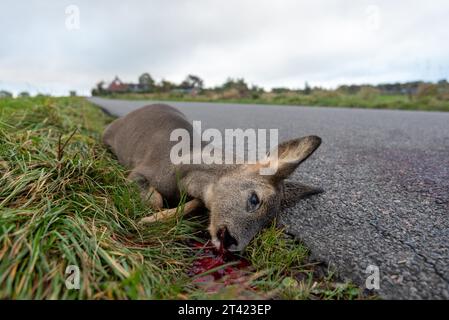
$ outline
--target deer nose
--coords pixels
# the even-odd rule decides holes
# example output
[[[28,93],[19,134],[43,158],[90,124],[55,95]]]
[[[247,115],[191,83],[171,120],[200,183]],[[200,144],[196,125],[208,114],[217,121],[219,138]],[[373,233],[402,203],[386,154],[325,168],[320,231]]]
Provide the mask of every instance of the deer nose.
[[[230,248],[233,244],[237,247],[238,243],[236,239],[231,235],[227,227],[223,226],[225,227],[218,228],[220,229],[217,232],[217,237],[220,241],[224,249],[226,249]]]

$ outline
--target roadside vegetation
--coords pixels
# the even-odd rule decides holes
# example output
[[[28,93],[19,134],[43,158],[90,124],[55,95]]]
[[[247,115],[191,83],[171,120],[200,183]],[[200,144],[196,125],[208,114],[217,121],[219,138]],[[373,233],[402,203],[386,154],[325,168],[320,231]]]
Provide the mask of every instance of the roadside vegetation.
[[[274,88],[268,91],[258,85],[250,85],[243,79],[227,79],[222,85],[211,88],[205,87],[202,78],[190,74],[182,83],[177,84],[164,80],[156,82],[147,72],[138,78],[138,83],[123,83],[118,77],[108,85],[102,80],[92,91],[92,95],[126,99],[137,99],[183,101],[244,103],[319,106],[331,106],[357,108],[395,109],[408,110],[449,111],[449,84],[445,79],[435,83],[417,81],[413,82],[373,85],[343,85],[333,90],[317,87],[311,87],[306,83],[302,89],[280,88]]]
[[[238,284],[216,286],[214,291],[206,289],[189,276],[189,270],[200,252],[191,245],[192,241],[205,242],[206,217],[200,215],[176,219],[143,227],[136,226],[136,220],[151,213],[141,201],[136,186],[125,181],[126,171],[102,144],[100,138],[102,130],[113,119],[82,98],[23,97],[0,99],[0,299],[116,299],[264,298],[309,299],[353,299],[362,297],[360,290],[349,283],[339,283],[330,271],[309,260],[309,252],[304,245],[287,236],[274,226],[259,234],[243,254],[252,266]],[[65,281],[68,276],[65,272],[68,265],[74,265],[80,268],[80,290],[66,288]]]

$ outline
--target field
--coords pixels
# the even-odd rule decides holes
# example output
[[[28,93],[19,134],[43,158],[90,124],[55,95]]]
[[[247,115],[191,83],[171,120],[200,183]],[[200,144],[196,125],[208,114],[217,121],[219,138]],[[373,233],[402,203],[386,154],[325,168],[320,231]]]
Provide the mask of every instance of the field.
[[[151,214],[150,209],[141,201],[137,187],[126,180],[127,172],[101,143],[101,131],[113,119],[82,98],[37,98],[0,99],[0,299],[166,299],[269,298],[302,299],[348,299],[363,298],[361,291],[352,284],[339,282],[332,272],[320,264],[309,261],[309,252],[304,245],[284,234],[275,224],[257,236],[242,255],[251,265],[236,284],[224,285],[225,278],[212,283],[201,283],[187,273],[202,250],[191,246],[194,241],[204,243],[207,217],[199,215],[175,219],[140,228],[136,223],[139,218]],[[69,265],[78,266],[80,271],[80,289],[67,289],[65,283],[67,278],[66,269]]]
[[[446,91],[440,94],[427,93],[425,92],[418,96],[414,96],[395,94],[381,94],[374,90],[362,90],[357,93],[353,94],[342,93],[337,91],[325,90],[315,90],[308,94],[293,92],[277,93],[269,92],[259,93],[255,92],[242,94],[235,90],[231,90],[220,92],[205,91],[195,95],[179,93],[132,93],[110,94],[109,97],[121,99],[135,99],[181,101],[216,102],[285,105],[318,106],[329,107],[327,106],[357,108],[382,109],[414,110],[431,111],[449,111],[449,93]]]

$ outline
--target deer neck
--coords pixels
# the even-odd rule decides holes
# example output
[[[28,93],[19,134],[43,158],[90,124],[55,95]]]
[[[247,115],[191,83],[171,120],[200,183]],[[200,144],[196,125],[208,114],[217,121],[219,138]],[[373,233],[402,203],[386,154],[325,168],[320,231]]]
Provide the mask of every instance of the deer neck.
[[[204,164],[200,165],[188,165],[183,167],[188,167],[186,171],[184,171],[183,178],[180,179],[180,187],[190,196],[202,200],[206,207],[209,208],[211,194],[213,186],[222,176],[231,171],[236,169],[236,165],[225,165],[211,164],[209,165]]]

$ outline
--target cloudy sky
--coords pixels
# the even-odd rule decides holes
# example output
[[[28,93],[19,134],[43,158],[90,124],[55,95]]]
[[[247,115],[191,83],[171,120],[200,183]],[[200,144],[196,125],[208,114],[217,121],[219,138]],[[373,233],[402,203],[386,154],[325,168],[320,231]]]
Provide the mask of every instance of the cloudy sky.
[[[449,0],[411,0],[379,1],[319,0],[311,1],[219,0],[121,1],[47,0],[0,0],[0,88],[16,92],[23,90],[63,95],[72,89],[87,95],[98,80],[110,81],[117,74],[125,81],[135,81],[140,73],[149,72],[157,80],[164,78],[178,83],[189,73],[197,74],[205,80],[206,87],[222,83],[227,77],[243,77],[250,83],[261,85],[267,88],[282,86],[301,88],[307,80],[312,85],[332,87],[345,83],[373,83],[422,79],[433,81],[449,77]]]

